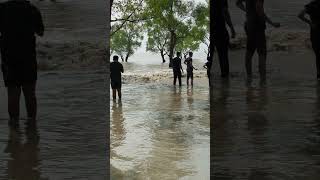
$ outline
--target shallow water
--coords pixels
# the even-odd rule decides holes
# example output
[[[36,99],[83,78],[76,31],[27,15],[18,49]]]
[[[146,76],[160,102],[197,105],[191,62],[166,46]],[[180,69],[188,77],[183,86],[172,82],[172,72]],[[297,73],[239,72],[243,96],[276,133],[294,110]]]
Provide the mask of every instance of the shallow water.
[[[213,81],[215,85],[212,92],[211,105],[211,122],[213,126],[211,139],[212,157],[212,171],[213,179],[222,179],[244,180],[249,179],[256,180],[260,179],[275,180],[285,180],[320,179],[320,126],[319,117],[320,107],[320,85],[315,79],[314,57],[311,52],[307,51],[303,53],[270,53],[268,60],[268,79],[266,83],[260,83],[259,79],[257,75],[253,78],[252,82],[247,82],[243,73],[243,60],[238,57],[243,57],[244,52],[231,52],[231,59],[234,63],[232,67],[232,77],[229,82],[220,81],[218,77]]]
[[[107,116],[106,105],[107,93],[104,89],[106,88],[104,82],[105,76],[104,72],[48,72],[39,74],[38,87],[38,128],[25,131],[24,123],[26,115],[23,101],[21,101],[21,135],[12,131],[10,132],[7,126],[8,116],[6,110],[6,95],[2,80],[0,83],[0,130],[0,179],[17,179],[21,180],[50,179],[54,180],[67,179],[95,179],[99,180],[105,178],[107,173],[106,168],[107,161],[106,156],[107,147],[106,142],[106,120]]]
[[[161,65],[138,65],[133,63],[129,64],[124,63],[126,73],[124,74],[123,95],[122,101],[110,101],[111,125],[111,179],[209,179],[209,148],[210,134],[209,111],[209,96],[208,92],[207,79],[203,77],[195,78],[195,84],[194,89],[185,85],[181,88],[172,86],[172,72],[170,75],[166,73],[167,66],[160,69]],[[152,72],[157,71],[164,74],[160,80],[151,79],[148,83],[139,80],[147,71],[142,69],[151,69]],[[185,78],[183,78],[183,84],[185,84]],[[137,78],[128,78],[132,76]]]

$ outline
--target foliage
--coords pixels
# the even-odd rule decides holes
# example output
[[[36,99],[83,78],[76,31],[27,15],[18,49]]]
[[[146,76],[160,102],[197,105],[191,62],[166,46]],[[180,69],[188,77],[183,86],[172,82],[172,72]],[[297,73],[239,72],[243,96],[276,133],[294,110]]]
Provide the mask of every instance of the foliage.
[[[119,55],[122,60],[127,62],[130,56],[132,56],[137,48],[141,46],[141,42],[143,39],[143,37],[140,32],[141,26],[137,24],[129,23],[128,23],[121,29],[116,32],[111,38],[111,49],[112,53],[115,53]]]

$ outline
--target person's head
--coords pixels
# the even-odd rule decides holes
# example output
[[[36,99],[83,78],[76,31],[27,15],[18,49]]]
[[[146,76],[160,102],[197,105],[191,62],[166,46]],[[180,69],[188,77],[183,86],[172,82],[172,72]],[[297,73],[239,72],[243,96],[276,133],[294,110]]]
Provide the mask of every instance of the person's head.
[[[114,62],[118,62],[119,57],[116,55],[114,57],[113,55],[113,60]]]
[[[192,57],[193,56],[193,52],[189,52],[189,57]]]
[[[177,57],[181,57],[181,52],[178,52],[176,53]]]

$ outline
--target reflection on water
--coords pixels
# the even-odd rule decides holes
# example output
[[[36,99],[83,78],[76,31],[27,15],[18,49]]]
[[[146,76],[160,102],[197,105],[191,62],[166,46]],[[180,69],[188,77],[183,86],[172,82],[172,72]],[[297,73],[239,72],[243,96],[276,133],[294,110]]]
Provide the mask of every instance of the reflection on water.
[[[320,87],[311,78],[291,79],[277,76],[264,83],[260,83],[257,78],[250,82],[245,82],[242,77],[234,77],[228,82],[224,82],[219,80],[215,80],[215,86],[212,93],[211,116],[213,125],[212,148],[213,152],[212,156],[213,170],[212,175],[214,179],[251,180],[287,180],[320,179],[320,153],[319,148],[320,142],[319,113],[320,107],[319,98],[320,94],[319,91]]]
[[[8,118],[6,102],[6,96],[5,89],[0,81],[0,148],[2,152],[0,155],[0,179],[6,180],[10,177],[14,177],[13,179],[33,180],[42,179],[58,180],[63,179],[85,179],[100,180],[106,177],[106,154],[107,150],[106,139],[106,112],[105,108],[107,95],[104,82],[106,72],[51,72],[45,73],[41,72],[39,76],[37,92],[38,96],[38,129],[28,129],[19,131],[10,130],[7,125]],[[24,124],[26,114],[23,99],[21,102],[21,120],[20,125]]]
[[[123,97],[122,101],[111,101],[111,179],[209,179],[209,135],[210,131],[209,122],[209,116],[208,87],[202,86],[198,83],[194,88],[183,86],[182,88],[176,87],[172,87],[171,84],[161,83],[156,84],[152,83],[138,84],[130,82],[123,86]]]
[[[10,159],[8,159],[7,167],[7,179],[26,180],[35,180],[40,179],[41,175],[39,169],[40,165],[39,152],[39,137],[37,127],[27,127],[25,131],[26,139],[24,143],[21,135],[23,135],[19,127],[18,129],[15,128],[10,128],[8,142],[4,152],[9,154]]]

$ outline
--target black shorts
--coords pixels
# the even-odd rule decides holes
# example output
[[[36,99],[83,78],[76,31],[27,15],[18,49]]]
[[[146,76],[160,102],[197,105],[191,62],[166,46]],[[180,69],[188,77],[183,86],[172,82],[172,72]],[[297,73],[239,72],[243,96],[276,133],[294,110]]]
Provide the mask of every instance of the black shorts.
[[[312,44],[312,49],[313,47],[314,51],[320,51],[320,33],[319,35],[320,29],[311,29],[310,35],[310,39]]]
[[[112,89],[121,89],[122,83],[121,81],[112,81],[111,79],[111,85]]]
[[[28,68],[21,67],[15,68],[17,67],[9,67],[3,64],[2,63],[1,68],[3,75],[4,83],[6,87],[11,86],[16,86],[14,87],[21,86],[24,84],[26,84],[35,83],[37,80],[37,69],[36,65],[32,66]]]
[[[193,78],[193,72],[187,72],[187,78]]]
[[[252,52],[256,50],[261,53],[266,53],[267,49],[266,40],[265,30],[263,29],[252,28],[248,28],[246,24],[245,26],[245,30],[247,37],[247,50]]]

